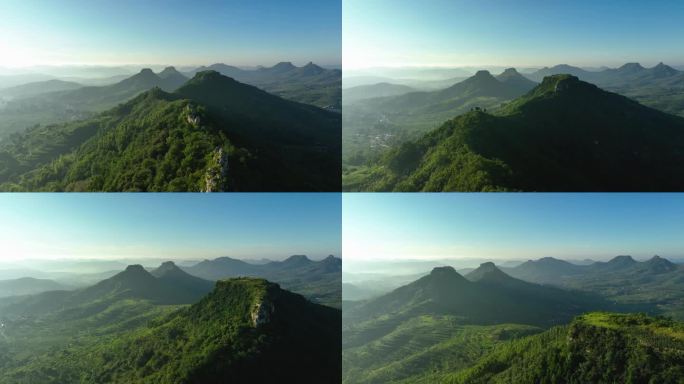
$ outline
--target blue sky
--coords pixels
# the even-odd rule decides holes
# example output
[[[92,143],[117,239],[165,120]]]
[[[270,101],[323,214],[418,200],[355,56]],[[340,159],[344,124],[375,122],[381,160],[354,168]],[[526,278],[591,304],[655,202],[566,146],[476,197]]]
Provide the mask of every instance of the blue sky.
[[[321,258],[333,253],[340,257],[341,238],[341,198],[339,194],[147,194],[0,194],[1,243],[0,261],[34,258],[138,258],[199,259],[227,256],[242,258],[261,258],[282,259],[294,254],[305,254],[313,258]]]
[[[614,66],[629,62],[638,61],[650,66],[662,61],[676,65],[684,64],[684,17],[684,2],[679,0],[600,0],[576,0],[572,1],[550,0],[437,0],[425,1],[403,0],[345,0],[343,4],[343,59],[345,68],[357,68],[379,66],[473,66],[481,65],[548,66],[563,63],[588,66]]]
[[[188,65],[224,62],[235,65],[271,65],[281,61],[291,61],[297,64],[306,64],[309,60],[324,65],[341,64],[341,0],[305,0],[291,1],[269,0],[118,0],[114,1],[92,0],[3,0],[0,4],[0,36],[1,66],[22,66],[44,64],[161,64]]]
[[[638,258],[646,258],[656,254],[666,257],[684,257],[684,194],[524,194],[394,193],[390,194],[343,194],[343,252],[346,260],[375,259],[428,259],[459,258],[532,259],[547,256],[575,259],[580,258],[607,259],[617,255],[628,254]]]

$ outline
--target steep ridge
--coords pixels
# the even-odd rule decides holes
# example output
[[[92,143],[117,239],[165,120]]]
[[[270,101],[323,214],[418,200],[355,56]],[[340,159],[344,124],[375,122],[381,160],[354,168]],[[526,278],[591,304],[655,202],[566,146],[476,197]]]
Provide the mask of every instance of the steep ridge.
[[[285,100],[213,72],[201,72],[173,94],[155,88],[93,119],[59,126],[36,127],[0,147],[0,182],[6,182],[4,189],[30,190],[185,191],[218,191],[222,190],[251,191],[278,190],[319,191],[340,190],[340,116],[314,107]],[[140,73],[140,81],[156,74]]]
[[[472,191],[495,190],[552,191],[657,191],[683,190],[684,186],[678,177],[684,157],[684,119],[645,107],[625,97],[605,91],[569,75],[549,76],[529,93],[509,103],[496,115],[478,111],[467,113],[450,121],[416,141],[410,141],[388,152],[354,188],[361,190],[394,191]]]

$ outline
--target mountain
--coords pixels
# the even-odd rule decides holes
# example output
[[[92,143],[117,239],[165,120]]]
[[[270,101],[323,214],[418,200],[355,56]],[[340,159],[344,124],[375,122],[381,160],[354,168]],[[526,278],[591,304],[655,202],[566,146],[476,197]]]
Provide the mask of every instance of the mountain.
[[[240,82],[256,86],[268,92],[290,100],[308,104],[327,109],[337,111],[341,109],[342,100],[341,89],[341,70],[323,68],[311,62],[301,67],[297,67],[290,62],[281,62],[271,67],[260,67],[255,70],[247,70],[220,63],[214,64],[207,67],[200,67],[192,71],[192,75],[208,70],[213,70]]]
[[[215,259],[202,261],[192,266],[183,268],[189,273],[195,276],[199,276],[205,279],[212,280],[218,280],[226,278],[242,276],[248,276],[256,274],[259,269],[259,266],[240,260],[227,257],[220,257]]]
[[[369,160],[374,161],[390,148],[395,148],[403,143],[415,140],[434,129],[448,120],[474,109],[481,110],[498,107],[503,103],[524,94],[534,87],[533,83],[510,69],[495,77],[487,70],[481,70],[471,77],[457,82],[446,88],[433,91],[417,91],[395,96],[367,99],[363,102],[346,105],[342,113],[344,121],[343,140],[343,156],[345,163],[352,165],[365,165]]]
[[[0,119],[0,137],[6,137],[15,132],[24,132],[28,129],[37,125],[70,122],[91,118],[97,114],[115,107],[120,104],[128,101],[140,94],[153,88],[158,87],[166,91],[174,91],[188,79],[179,74],[174,74],[172,70],[167,68],[163,78],[156,74],[150,68],[144,68],[138,73],[113,84],[101,86],[83,86],[72,89],[68,85],[65,90],[55,90],[51,92],[41,92],[34,95],[11,100],[2,105],[2,119]],[[60,83],[50,83],[53,88],[57,84],[61,87],[65,86],[64,82]]]
[[[544,382],[611,383],[640,383],[644,382],[679,383],[684,380],[684,325],[679,322],[633,314],[590,313],[577,318],[569,325],[552,329],[544,333],[501,344],[471,367],[460,372],[449,374],[440,374],[433,377],[434,382],[467,383],[471,384],[486,383],[540,383]]]
[[[508,68],[503,72],[495,77],[496,79],[505,84],[516,90],[515,95],[523,94],[529,91],[535,87],[537,83],[527,78],[522,75],[514,68]]]
[[[47,291],[60,290],[66,289],[67,287],[52,280],[44,279],[39,279],[28,277],[8,280],[0,280],[0,297],[4,297],[36,294]]]
[[[545,328],[566,323],[576,315],[591,309],[605,308],[606,303],[594,296],[528,283],[507,275],[491,263],[484,263],[464,278],[451,267],[437,267],[428,275],[379,297],[346,305],[343,311],[343,383],[430,383],[443,381],[433,380],[431,376],[469,367],[493,350],[496,346],[522,337],[539,333]]]
[[[494,115],[478,110],[458,116],[417,140],[412,140],[390,150],[368,169],[363,169],[356,175],[344,175],[355,182],[345,182],[345,190],[386,191],[478,191],[501,190],[536,191],[675,191],[684,190],[684,185],[677,175],[681,174],[684,157],[684,119],[649,108],[625,97],[606,91],[567,74],[545,77],[543,82],[527,94],[510,102]]]
[[[492,262],[484,262],[477,268],[467,273],[465,276],[469,281],[491,284],[504,285],[521,283],[521,281],[510,276],[501,270]]]
[[[555,324],[562,324],[581,312],[606,305],[600,300],[591,296],[526,282],[508,276],[491,263],[485,263],[468,275],[472,282],[459,274],[451,267],[435,267],[430,274],[414,282],[399,288],[390,293],[371,300],[343,316],[356,321],[365,321],[387,314],[395,314],[400,317],[415,316],[422,314],[445,314],[457,315],[467,322],[478,324],[514,323],[547,326]]]
[[[621,255],[613,258],[607,262],[596,262],[591,266],[595,269],[600,269],[606,271],[617,271],[632,267],[638,263],[630,256],[628,255]]]
[[[46,383],[69,382],[97,383],[164,382],[193,383],[244,382],[271,382],[275,381],[313,383],[340,381],[341,362],[340,311],[312,303],[300,296],[281,289],[278,285],[259,279],[240,278],[220,281],[212,291],[193,305],[171,308],[164,306],[145,307],[141,302],[136,308],[126,304],[130,299],[118,302],[132,319],[121,320],[116,314],[121,308],[113,306],[103,311],[93,311],[86,322],[62,317],[58,319],[42,318],[39,327],[25,320],[6,320],[0,332],[4,337],[0,341],[3,368],[0,372],[0,381]],[[131,267],[117,280],[134,282],[150,278],[138,267]],[[177,274],[177,269],[168,262],[155,271],[162,275]],[[21,359],[15,352],[30,354],[31,360]],[[46,337],[45,330],[51,331],[54,337]],[[141,305],[147,312],[139,312]]]
[[[77,89],[84,86],[76,82],[53,79],[49,80],[29,83],[15,86],[10,88],[0,89],[0,97],[19,98],[36,96],[38,95],[51,92],[64,91],[68,91]]]
[[[415,91],[414,88],[404,85],[382,82],[377,84],[367,85],[362,85],[344,89],[343,92],[343,105],[352,104],[363,100],[381,97],[387,97],[403,95]]]
[[[54,313],[71,313],[70,317],[77,316],[94,311],[101,311],[108,307],[115,306],[121,301],[130,300],[141,300],[155,304],[171,305],[176,304],[192,304],[208,293],[213,287],[213,283],[189,275],[166,263],[155,271],[156,277],[139,265],[130,265],[123,271],[94,285],[85,288],[72,291],[50,291],[27,297],[4,308],[3,313],[18,316],[39,316]]]
[[[583,80],[587,81],[591,81],[594,77],[596,72],[590,72],[578,67],[573,66],[565,64],[562,64],[551,67],[545,67],[528,75],[533,80],[540,82],[545,78],[551,76],[565,74],[577,77]]]
[[[59,103],[72,105],[79,109],[92,111],[96,112],[108,109],[120,103],[128,100],[143,92],[151,89],[157,87],[169,92],[174,91],[188,79],[179,74],[174,74],[170,68],[165,69],[163,78],[148,68],[143,68],[140,72],[115,84],[97,87],[98,86],[85,87],[72,91],[51,94],[44,96]]]
[[[88,120],[67,124],[33,128],[0,146],[0,177],[1,189],[32,190],[153,191],[340,191],[340,115],[318,108],[282,99],[214,72],[200,72],[172,94],[156,88],[139,95],[128,102]],[[139,84],[159,76],[143,70],[126,84]]]
[[[186,82],[189,79],[183,75],[172,66],[167,67],[158,74],[158,77],[163,80],[159,86],[160,88],[165,89],[172,91],[176,89]]]
[[[205,260],[195,265],[184,268],[188,273],[201,278],[211,280],[218,280],[232,277],[245,276],[263,278],[281,284],[284,288],[303,295],[313,301],[337,307],[341,306],[341,276],[342,264],[341,259],[331,255],[322,260],[314,261],[303,255],[294,255],[282,261],[273,261],[262,264],[253,264],[240,260],[224,257],[211,260]]]
[[[494,98],[494,103],[516,97],[529,90],[519,90],[519,85],[498,80],[489,71],[480,70],[473,76],[442,90],[429,92],[416,92],[385,99],[375,100],[371,103],[380,110],[393,112],[401,110],[411,114],[420,113],[430,113],[447,112],[452,116],[456,115],[455,111],[462,109],[467,105],[471,105],[473,100],[480,98]],[[508,79],[510,75],[503,76],[504,79]]]
[[[529,260],[513,268],[507,270],[510,275],[522,280],[530,281],[543,284],[555,282],[564,277],[581,273],[584,269],[582,267],[563,260],[556,259],[551,257],[545,257],[538,260]]]
[[[175,289],[180,288],[183,292],[187,292],[190,301],[203,296],[214,288],[215,283],[211,281],[192,276],[178,267],[172,262],[172,261],[168,261],[163,263],[156,269],[150,272],[154,277],[164,285],[171,286]]]
[[[596,262],[584,265],[570,264],[564,261],[548,258],[526,262],[517,267],[504,269],[510,275],[529,282],[552,285],[561,288],[577,290],[593,293],[613,302],[624,311],[664,314],[679,319],[684,319],[684,268],[664,258],[657,256],[645,261],[636,261],[630,256],[617,256],[606,262]]]

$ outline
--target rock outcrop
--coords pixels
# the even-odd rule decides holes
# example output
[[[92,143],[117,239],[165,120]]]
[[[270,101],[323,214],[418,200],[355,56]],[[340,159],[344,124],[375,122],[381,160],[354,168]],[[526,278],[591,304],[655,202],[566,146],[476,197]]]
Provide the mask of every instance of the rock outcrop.
[[[205,178],[205,192],[221,192],[226,190],[227,178],[229,167],[228,154],[219,146],[214,152],[209,168],[207,170]]]

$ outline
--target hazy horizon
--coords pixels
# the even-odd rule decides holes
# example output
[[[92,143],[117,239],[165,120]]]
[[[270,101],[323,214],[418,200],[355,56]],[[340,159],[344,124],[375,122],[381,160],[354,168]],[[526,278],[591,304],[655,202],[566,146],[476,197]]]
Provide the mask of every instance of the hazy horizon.
[[[684,211],[684,197],[676,194],[571,194],[564,193],[534,194],[371,194],[344,194],[343,199],[343,245],[345,262],[365,260],[454,260],[477,259],[524,260],[548,257],[577,260],[590,259],[601,261],[620,255],[630,255],[637,259],[646,259],[656,255],[676,259],[684,256],[684,246],[679,242],[684,229],[680,219]]]
[[[129,65],[133,63],[174,63],[179,66],[230,61],[232,65],[253,66],[286,60],[299,63],[316,62],[326,65],[341,63],[341,4],[330,0],[319,2],[309,0],[288,4],[273,0],[252,4],[237,0],[163,1],[156,0],[143,2],[128,0],[113,2],[91,2],[83,0],[71,0],[57,3],[34,0],[9,0],[0,3],[0,12],[3,16],[0,34],[11,37],[0,42],[0,49],[4,54],[0,66],[11,67],[26,67],[38,65]]]
[[[280,260],[292,255],[303,254],[315,260],[331,254],[341,255],[341,198],[332,194],[227,194],[150,194],[10,194],[0,196],[0,209],[5,228],[0,233],[0,241],[3,245],[0,263],[30,259],[54,260],[63,259],[120,260],[125,259],[200,260],[226,256],[244,259],[267,259]]]
[[[594,2],[586,0],[568,3],[526,0],[517,2],[464,0],[458,1],[434,1],[426,4],[402,0],[397,1],[381,0],[370,2],[359,0],[350,0],[343,3],[343,65],[345,69],[364,68],[382,66],[549,66],[563,63],[584,67],[618,66],[627,62],[639,61],[644,65],[662,62],[680,65],[684,62],[684,55],[672,48],[684,44],[684,26],[680,22],[684,15],[684,4],[664,0],[641,3],[616,1]]]

